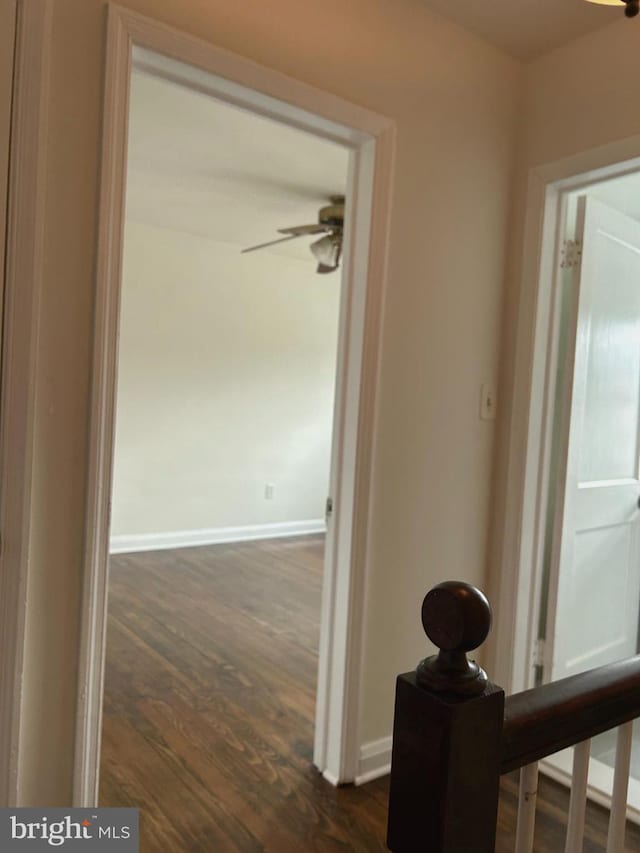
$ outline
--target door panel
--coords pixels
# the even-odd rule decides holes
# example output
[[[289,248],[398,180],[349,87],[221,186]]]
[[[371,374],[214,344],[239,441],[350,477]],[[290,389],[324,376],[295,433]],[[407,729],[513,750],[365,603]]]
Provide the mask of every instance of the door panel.
[[[627,654],[627,643],[626,620],[620,618],[634,594],[633,579],[623,575],[613,586],[605,567],[617,564],[626,566],[634,549],[632,525],[617,525],[593,530],[579,531],[575,536],[572,563],[566,567],[563,593],[571,602],[581,602],[574,630],[567,632],[564,648],[564,666],[568,673],[577,672],[615,659]],[[631,644],[628,653],[634,654],[634,636],[632,631]]]
[[[590,317],[583,319],[587,360],[585,379],[586,387],[580,445],[579,478],[582,482],[636,477],[638,472],[638,425],[640,413],[640,360],[636,355],[640,337],[640,286],[638,249],[617,239],[607,231],[600,229],[593,238],[598,244],[591,247],[585,262],[593,264],[589,311]]]
[[[638,477],[640,442],[640,224],[592,199],[580,199],[578,236],[583,245],[581,266],[575,277],[578,290],[575,351],[564,501],[556,524],[555,609],[551,678],[560,678],[637,653],[640,601],[640,559],[638,529],[640,521],[640,481]]]

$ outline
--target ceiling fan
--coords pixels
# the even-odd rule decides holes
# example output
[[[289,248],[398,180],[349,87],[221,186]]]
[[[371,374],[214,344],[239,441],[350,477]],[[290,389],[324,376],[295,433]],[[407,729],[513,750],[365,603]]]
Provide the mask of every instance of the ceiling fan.
[[[243,249],[242,254],[301,237],[318,234],[326,235],[309,245],[310,250],[318,262],[317,273],[330,273],[338,268],[342,250],[343,236],[345,196],[339,195],[333,195],[329,197],[331,203],[319,209],[317,224],[302,225],[279,229],[277,232],[288,236]]]

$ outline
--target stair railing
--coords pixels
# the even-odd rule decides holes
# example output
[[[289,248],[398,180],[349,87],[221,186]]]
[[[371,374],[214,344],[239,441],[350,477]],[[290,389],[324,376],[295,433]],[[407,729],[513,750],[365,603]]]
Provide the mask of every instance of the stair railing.
[[[423,601],[422,621],[426,634],[440,652],[422,661],[415,670],[397,678],[387,843],[392,853],[493,853],[495,847],[500,775],[520,769],[520,788],[515,853],[529,853],[533,850],[538,761],[565,748],[575,746],[565,853],[581,853],[583,840],[591,737],[618,727],[611,814],[609,821],[607,853],[623,853],[633,720],[640,715],[640,655],[507,697],[502,689],[491,683],[482,669],[465,655],[484,643],[491,626],[491,606],[482,592],[465,582],[447,582],[432,588]]]

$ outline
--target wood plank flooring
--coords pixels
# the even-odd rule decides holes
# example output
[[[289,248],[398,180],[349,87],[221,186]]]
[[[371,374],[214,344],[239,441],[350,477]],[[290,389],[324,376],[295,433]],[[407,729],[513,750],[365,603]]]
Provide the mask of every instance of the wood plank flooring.
[[[311,767],[323,548],[322,536],[305,537],[113,556],[111,566],[100,801],[103,806],[139,806],[143,853],[223,853],[227,851],[323,851],[384,851],[388,779],[362,786],[334,789]],[[543,780],[539,802],[536,851],[562,852],[567,796],[562,788]],[[518,791],[513,778],[503,779],[497,853],[512,853]],[[590,805],[585,853],[605,850],[606,814]],[[630,849],[640,849],[640,834],[634,827],[629,836]]]

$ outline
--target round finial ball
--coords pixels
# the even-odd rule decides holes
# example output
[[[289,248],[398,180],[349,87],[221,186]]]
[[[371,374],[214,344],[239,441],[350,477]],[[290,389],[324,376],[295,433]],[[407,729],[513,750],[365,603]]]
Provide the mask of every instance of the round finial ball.
[[[626,6],[625,11],[625,15],[630,18],[637,16],[640,10],[640,4],[639,0],[625,0],[625,4]]]
[[[477,588],[467,583],[459,581],[447,581],[432,588],[425,596],[422,607],[422,622],[426,634],[436,647],[448,651],[471,651],[479,647],[487,637],[491,627],[492,619],[491,607],[485,595]]]

